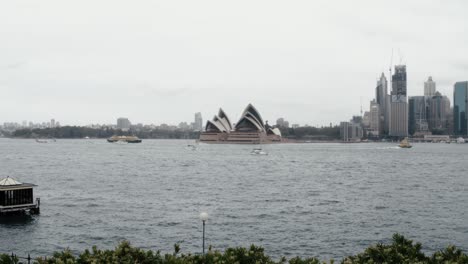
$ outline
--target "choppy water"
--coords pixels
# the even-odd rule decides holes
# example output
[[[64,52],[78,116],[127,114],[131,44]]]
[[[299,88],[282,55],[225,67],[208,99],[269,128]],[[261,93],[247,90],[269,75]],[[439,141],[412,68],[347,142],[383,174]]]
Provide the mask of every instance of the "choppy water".
[[[0,225],[0,252],[14,252],[18,254],[49,255],[54,251],[69,247],[73,250],[82,250],[96,244],[102,248],[112,248],[125,239],[142,248],[172,252],[173,244],[179,242],[183,252],[201,252],[201,226],[198,216],[201,211],[207,211],[210,216],[206,226],[207,243],[219,249],[231,246],[262,245],[270,255],[337,257],[358,253],[374,242],[388,242],[394,232],[399,232],[423,244],[429,253],[452,243],[468,250],[468,145],[444,144],[415,144],[414,149],[398,149],[392,144],[287,144],[262,146],[269,156],[254,156],[249,154],[253,146],[239,145],[200,145],[196,152],[185,148],[191,141],[144,140],[142,144],[115,145],[101,140],[59,140],[55,143],[39,144],[31,140],[0,139],[0,178],[10,176],[22,181],[38,184],[35,194],[41,198],[41,215],[28,220],[1,220]]]

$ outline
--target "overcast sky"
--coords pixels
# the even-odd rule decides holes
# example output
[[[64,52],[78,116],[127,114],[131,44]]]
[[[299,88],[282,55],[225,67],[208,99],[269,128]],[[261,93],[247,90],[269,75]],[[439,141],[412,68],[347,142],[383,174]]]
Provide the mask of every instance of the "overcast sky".
[[[468,2],[464,0],[442,1],[431,0],[307,1],[219,1],[173,1],[102,1],[94,0],[66,1],[60,0],[0,1],[0,122],[45,121],[54,118],[64,124],[115,123],[116,117],[127,117],[134,123],[164,123],[177,124],[182,121],[193,121],[193,113],[201,111],[205,120],[212,117],[221,106],[234,122],[248,103],[253,103],[265,119],[273,123],[280,116],[293,123],[319,125],[339,122],[359,113],[361,101],[365,109],[369,109],[369,100],[373,98],[376,81],[383,70],[387,76],[393,48],[393,64],[404,63],[408,66],[408,95],[422,94],[424,82],[430,74],[437,83],[437,89],[451,98],[454,82],[468,79]]]

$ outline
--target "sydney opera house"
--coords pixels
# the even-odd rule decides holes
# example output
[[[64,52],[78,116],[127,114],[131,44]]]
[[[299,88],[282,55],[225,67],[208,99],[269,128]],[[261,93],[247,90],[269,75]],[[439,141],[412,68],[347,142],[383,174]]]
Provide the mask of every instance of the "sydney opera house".
[[[209,143],[221,143],[244,144],[257,144],[281,142],[281,133],[279,129],[271,127],[263,122],[263,119],[257,110],[253,105],[249,104],[243,112],[238,122],[233,125],[224,111],[220,108],[218,115],[214,116],[213,120],[206,121],[205,131],[200,134],[200,142]]]

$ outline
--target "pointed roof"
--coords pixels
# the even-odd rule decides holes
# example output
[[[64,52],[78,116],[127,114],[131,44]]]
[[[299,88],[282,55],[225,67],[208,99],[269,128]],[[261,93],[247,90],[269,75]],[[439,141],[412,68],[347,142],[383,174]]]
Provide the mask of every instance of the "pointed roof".
[[[244,116],[244,117],[240,119],[235,128],[237,132],[238,131],[263,131],[263,129],[255,120],[248,116]]]
[[[224,119],[220,119],[218,116],[214,116],[213,121],[215,123],[221,128],[222,128],[222,131],[225,132],[230,131],[229,127],[226,124]]]
[[[235,130],[247,130],[251,129],[264,132],[265,131],[265,127],[263,123],[263,120],[258,112],[252,104],[249,104],[244,111],[241,117],[237,123],[235,127]]]
[[[218,113],[218,117],[226,124],[224,124],[228,131],[230,131],[234,128],[232,128],[232,124],[230,120],[222,108],[220,108]]]
[[[269,134],[273,134],[281,137],[282,136],[281,133],[280,129],[276,127],[274,128],[269,128],[268,132]]]
[[[263,127],[264,123],[263,122],[263,118],[262,120],[261,116],[255,107],[250,103],[249,104],[244,111],[242,115],[243,116],[250,112],[258,121],[261,126]]]
[[[224,128],[219,122],[215,122],[213,121],[207,120],[207,125],[206,123],[205,131],[210,132],[223,132]]]
[[[0,180],[0,186],[8,186],[17,185],[21,185],[22,183],[17,181],[12,178],[11,179],[8,175],[7,178]]]

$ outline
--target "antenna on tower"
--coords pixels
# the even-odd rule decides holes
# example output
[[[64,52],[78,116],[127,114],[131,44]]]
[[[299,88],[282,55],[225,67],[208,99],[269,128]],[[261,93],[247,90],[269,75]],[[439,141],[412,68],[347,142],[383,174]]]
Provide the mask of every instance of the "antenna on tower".
[[[392,47],[390,62],[389,68],[390,76],[392,71],[393,57],[393,52],[394,54],[393,49]]]
[[[361,116],[363,116],[363,112],[362,101],[362,97],[360,97],[360,106],[361,104],[360,112]]]
[[[393,47],[392,49],[391,56],[390,60],[389,71],[390,76],[389,74],[389,80],[390,86],[391,88],[392,76],[392,72],[393,56]]]

